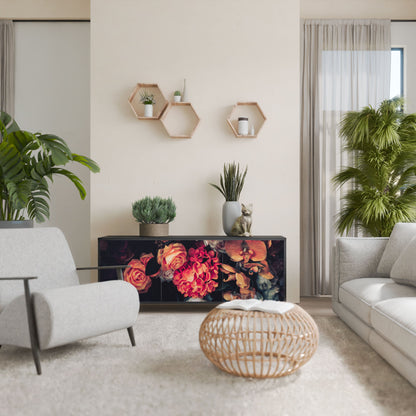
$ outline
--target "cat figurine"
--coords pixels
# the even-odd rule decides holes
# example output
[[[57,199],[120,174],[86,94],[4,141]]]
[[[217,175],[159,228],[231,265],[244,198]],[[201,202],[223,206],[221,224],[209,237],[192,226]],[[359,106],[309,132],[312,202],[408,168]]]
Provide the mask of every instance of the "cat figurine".
[[[253,235],[251,234],[252,216],[251,218],[252,212],[252,204],[245,205],[241,203],[242,211],[242,215],[236,219],[231,230],[231,236],[245,236],[247,237]]]

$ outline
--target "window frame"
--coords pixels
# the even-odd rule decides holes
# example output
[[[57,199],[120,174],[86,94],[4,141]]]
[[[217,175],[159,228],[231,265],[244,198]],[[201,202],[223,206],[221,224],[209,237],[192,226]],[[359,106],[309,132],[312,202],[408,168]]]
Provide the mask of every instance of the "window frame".
[[[405,76],[406,74],[405,70],[406,66],[405,65],[406,48],[403,44],[403,46],[392,46],[391,48],[391,52],[395,51],[399,51],[400,53],[400,67],[401,65],[400,72],[400,76],[401,80],[400,87],[400,95],[401,97],[405,97],[406,85],[406,80]]]

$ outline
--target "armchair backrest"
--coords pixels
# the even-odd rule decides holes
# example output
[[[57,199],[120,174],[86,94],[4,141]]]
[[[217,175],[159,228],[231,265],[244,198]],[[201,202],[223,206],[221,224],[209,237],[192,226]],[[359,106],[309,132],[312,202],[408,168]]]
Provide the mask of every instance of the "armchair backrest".
[[[30,282],[30,287],[32,292],[44,289],[72,286],[79,283],[73,258],[67,242],[62,232],[57,228],[48,228],[11,229],[0,229],[0,277],[37,276],[38,278]],[[14,298],[24,293],[23,281],[0,281],[0,311]]]

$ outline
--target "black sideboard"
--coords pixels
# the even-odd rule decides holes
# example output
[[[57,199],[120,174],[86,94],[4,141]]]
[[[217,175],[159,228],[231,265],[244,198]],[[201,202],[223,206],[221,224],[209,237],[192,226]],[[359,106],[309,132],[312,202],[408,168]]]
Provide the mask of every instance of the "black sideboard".
[[[132,266],[124,271],[124,279],[136,287],[140,295],[141,302],[149,303],[160,302],[221,302],[234,299],[246,299],[253,298],[282,301],[286,300],[286,238],[281,236],[232,237],[220,236],[178,236],[156,237],[124,236],[106,236],[98,239],[98,260],[100,266],[124,264]],[[116,271],[106,269],[99,271],[99,281],[117,280]]]

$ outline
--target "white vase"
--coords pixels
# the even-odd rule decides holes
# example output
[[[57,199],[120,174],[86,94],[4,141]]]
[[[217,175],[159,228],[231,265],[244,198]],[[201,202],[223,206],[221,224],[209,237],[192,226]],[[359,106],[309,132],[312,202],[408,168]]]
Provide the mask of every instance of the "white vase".
[[[179,95],[174,95],[174,102],[181,102],[181,96]]]
[[[182,102],[186,102],[187,100],[186,82],[186,79],[184,79],[184,84],[182,94],[181,100]]]
[[[145,104],[144,107],[144,116],[147,117],[153,117],[153,105],[151,104]]]
[[[222,217],[223,229],[226,235],[231,235],[231,230],[236,220],[241,214],[241,207],[240,202],[236,201],[226,201],[223,206],[222,211]]]

